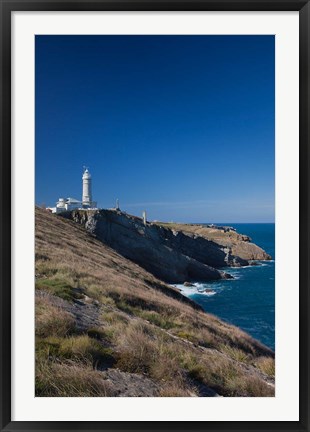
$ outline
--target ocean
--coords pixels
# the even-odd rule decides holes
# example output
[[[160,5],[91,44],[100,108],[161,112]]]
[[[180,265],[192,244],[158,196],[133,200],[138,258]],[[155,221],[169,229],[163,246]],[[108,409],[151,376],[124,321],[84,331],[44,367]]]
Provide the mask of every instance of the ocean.
[[[275,224],[248,224],[242,223],[238,224],[222,223],[220,225],[226,225],[235,227],[237,232],[250,236],[253,242],[264,249],[274,259],[271,261],[256,261],[260,265],[238,268],[225,268],[224,270],[232,275],[235,279],[224,280],[205,283],[196,283],[194,287],[185,287],[181,285],[176,286],[182,290],[183,294],[189,297],[202,306],[206,312],[212,313],[227,322],[236,325],[269,347],[274,350],[275,346],[275,264],[274,260],[275,254]],[[206,289],[213,290],[209,292],[200,292]]]

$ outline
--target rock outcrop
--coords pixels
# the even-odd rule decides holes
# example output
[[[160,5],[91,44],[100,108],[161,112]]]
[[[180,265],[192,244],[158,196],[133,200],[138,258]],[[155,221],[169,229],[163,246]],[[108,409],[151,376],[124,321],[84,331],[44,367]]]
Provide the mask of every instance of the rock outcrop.
[[[189,236],[193,236],[195,239],[202,238],[211,242],[222,249],[227,254],[225,266],[234,266],[247,265],[249,260],[270,260],[272,257],[261,248],[252,242],[249,236],[239,233],[229,227],[219,227],[194,224],[163,224],[167,228],[171,227],[174,231],[181,231]]]
[[[186,281],[201,281],[214,280],[231,277],[228,274],[219,269],[230,266],[248,265],[246,250],[247,246],[251,250],[250,259],[267,259],[267,254],[255,245],[251,244],[247,239],[240,238],[233,246],[228,241],[220,243],[207,239],[205,236],[181,229],[182,225],[177,229],[171,229],[160,224],[150,223],[144,224],[140,218],[115,210],[95,210],[81,211],[63,212],[62,215],[82,225],[99,240],[116,250],[120,254],[136,263],[163,281],[170,283],[182,283]],[[242,256],[235,255],[231,252],[239,248]]]

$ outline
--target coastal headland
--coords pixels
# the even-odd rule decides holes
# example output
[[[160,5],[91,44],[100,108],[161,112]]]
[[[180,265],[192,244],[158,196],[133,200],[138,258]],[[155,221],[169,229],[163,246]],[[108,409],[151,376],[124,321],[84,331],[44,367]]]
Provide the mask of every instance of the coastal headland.
[[[181,224],[153,222],[144,222],[141,218],[116,210],[100,210],[76,210],[69,212],[64,212],[60,215],[84,226],[89,233],[125,257],[136,263],[163,281],[169,283],[178,283],[216,280],[232,277],[223,268],[243,266],[250,265],[252,260],[267,260],[272,259],[265,251],[253,243],[249,237],[238,233],[228,227],[221,227],[187,224]]]
[[[164,263],[165,255],[171,258],[170,265],[178,264],[184,280],[199,277],[228,277],[206,258],[214,251],[218,253],[218,265],[225,263],[227,245],[221,245],[189,231],[203,228],[185,226],[183,231],[143,222],[137,218],[111,211],[86,211],[69,213],[66,218],[35,208],[36,286],[36,396],[93,396],[196,397],[241,396],[274,396],[274,352],[235,326],[227,324],[211,314],[206,313],[197,305],[163,280],[176,274],[174,270],[169,273],[167,264],[162,279],[154,275],[159,269],[157,257]],[[135,256],[143,255],[139,265],[125,257],[131,242],[135,247]],[[229,262],[236,266],[239,261],[235,255],[225,265],[229,270]],[[203,256],[203,244],[210,246],[210,251]],[[184,253],[188,244],[190,252],[190,256]],[[152,254],[150,260],[143,256],[148,253]],[[193,243],[201,244],[195,250]],[[250,244],[247,239],[239,241]],[[149,265],[152,272],[145,269]]]

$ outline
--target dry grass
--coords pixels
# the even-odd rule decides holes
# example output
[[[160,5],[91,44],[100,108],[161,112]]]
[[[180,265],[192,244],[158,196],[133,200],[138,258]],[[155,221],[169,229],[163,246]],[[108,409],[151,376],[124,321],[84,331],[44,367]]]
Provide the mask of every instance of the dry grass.
[[[36,341],[36,355],[38,359],[55,360],[59,361],[72,360],[81,364],[84,363],[91,364],[95,366],[109,362],[109,363],[114,362],[114,358],[111,349],[103,346],[99,341],[92,338],[87,335],[80,335],[76,336],[62,337],[52,336],[45,338],[38,338]]]
[[[91,365],[79,364],[75,362],[69,362],[61,364],[44,360],[40,360],[36,362],[36,396],[52,397],[99,397],[114,396],[112,388],[103,378],[102,374],[91,367]]]
[[[37,289],[45,289],[72,303],[76,300],[75,293],[81,292],[92,301],[99,303],[101,326],[91,326],[82,334],[75,334],[73,316],[40,295],[36,305],[37,359],[37,394],[70,396],[107,395],[111,393],[98,371],[92,370],[109,361],[109,367],[118,367],[124,372],[145,374],[159,385],[161,396],[192,396],[198,394],[194,381],[201,383],[226,396],[271,396],[274,389],[265,382],[260,371],[272,376],[273,353],[239,329],[224,323],[214,316],[196,310],[189,304],[178,300],[179,294],[136,265],[125,259],[87,234],[82,227],[40,210],[36,210],[36,263]],[[250,363],[252,368],[250,372],[243,363]]]
[[[51,302],[50,297],[47,296],[45,297],[36,298],[36,308],[35,323],[36,335],[42,337],[55,336],[59,336],[63,337],[69,334],[74,331],[75,325],[75,321],[74,317],[63,309],[59,307],[54,306]]]
[[[151,327],[139,322],[135,323],[135,322],[122,330],[122,332],[117,337],[118,354],[117,367],[124,371],[134,373],[149,373],[151,365],[156,361],[157,348],[155,336]]]
[[[183,350],[179,344],[168,335],[162,334],[155,328],[145,323],[137,322],[133,322],[127,327],[119,337],[118,342],[118,360],[116,366],[122,370],[127,372],[140,373],[146,374],[161,385],[161,394],[167,396],[188,396],[193,390],[191,385],[188,381],[186,371],[183,367],[180,360]]]
[[[221,345],[221,351],[226,354],[230,356],[229,357],[238,362],[246,363],[250,363],[251,359],[251,357],[242,350],[237,348],[232,347],[228,345]]]
[[[275,361],[273,358],[269,357],[259,357],[259,358],[255,360],[255,364],[262,372],[271,377],[274,377],[275,375]]]
[[[203,383],[209,387],[215,390],[224,396],[274,396],[274,388],[270,386],[259,377],[253,373],[249,372],[247,373],[234,362],[224,357],[216,357],[212,354],[202,356],[199,360],[194,356],[187,360],[185,366],[188,370],[191,377]]]
[[[218,242],[221,244],[221,242],[228,242],[233,244],[239,241],[242,235],[232,230],[233,231],[226,232],[222,229],[215,228],[204,226],[206,225],[193,224],[173,223],[157,222],[156,224],[164,227],[178,231],[181,231],[185,233],[198,235],[210,240]]]
[[[197,392],[196,394],[194,387],[193,389],[189,389],[183,386],[182,383],[180,386],[178,383],[172,382],[174,383],[168,382],[170,383],[163,384],[163,385],[159,393],[160,397],[185,397],[198,396]]]

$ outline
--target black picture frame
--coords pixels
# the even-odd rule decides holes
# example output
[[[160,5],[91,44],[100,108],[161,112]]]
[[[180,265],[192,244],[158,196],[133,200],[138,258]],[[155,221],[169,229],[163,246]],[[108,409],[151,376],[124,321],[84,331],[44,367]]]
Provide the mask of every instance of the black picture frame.
[[[310,7],[309,1],[299,0],[135,0],[73,0],[69,1],[51,0],[0,0],[1,38],[1,114],[0,118],[1,142],[0,148],[1,174],[1,236],[0,263],[1,285],[0,296],[1,318],[0,346],[1,366],[0,401],[1,431],[47,431],[82,430],[86,431],[111,430],[127,431],[132,430],[148,430],[152,431],[181,430],[236,431],[240,430],[257,431],[310,431],[309,416],[309,267],[309,167],[310,161],[308,148],[309,144],[309,75],[310,71],[309,40]],[[153,422],[125,422],[77,422],[73,421],[65,422],[35,422],[11,421],[11,243],[11,80],[11,12],[16,11],[109,11],[121,11],[271,11],[299,11],[300,36],[299,55],[300,80],[299,101],[300,114],[299,121],[300,140],[299,144],[300,158],[300,229],[299,233],[300,247],[300,368],[299,386],[300,390],[300,420],[296,422],[261,422],[257,421],[249,422]]]

